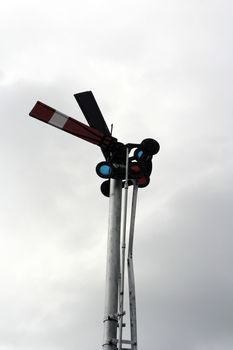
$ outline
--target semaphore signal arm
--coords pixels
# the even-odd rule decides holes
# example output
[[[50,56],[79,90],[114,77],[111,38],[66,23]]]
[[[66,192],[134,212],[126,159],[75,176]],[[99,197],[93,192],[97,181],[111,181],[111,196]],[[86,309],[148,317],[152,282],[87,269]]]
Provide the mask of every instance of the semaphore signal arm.
[[[35,105],[29,115],[33,117],[51,125],[80,138],[104,148],[110,148],[113,144],[117,142],[117,139],[109,135],[104,134],[100,131],[92,127],[88,126],[65,114],[39,101]]]

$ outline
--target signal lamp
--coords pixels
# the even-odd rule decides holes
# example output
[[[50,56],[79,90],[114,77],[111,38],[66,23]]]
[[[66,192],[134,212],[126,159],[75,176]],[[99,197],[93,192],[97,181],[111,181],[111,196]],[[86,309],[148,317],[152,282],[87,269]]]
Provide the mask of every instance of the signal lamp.
[[[142,151],[143,151],[149,155],[152,155],[150,156],[157,154],[159,151],[160,147],[159,143],[155,140],[150,138],[146,139],[144,139],[141,143],[141,147]]]
[[[98,175],[99,176],[103,178],[110,178],[112,176],[113,172],[113,167],[110,163],[106,162],[100,162],[96,167],[96,171]]]
[[[139,177],[142,176],[142,168],[139,163],[135,162],[132,162],[129,166],[129,177],[133,178],[134,179]]]
[[[136,174],[140,173],[141,170],[140,165],[139,167],[136,163],[134,166],[133,164],[130,168],[130,171]]]
[[[107,180],[102,183],[100,189],[101,187],[101,191],[104,196],[109,197],[110,195],[110,180]]]
[[[134,153],[134,157],[138,160],[140,160],[144,155],[144,153],[141,149],[137,148]]]
[[[150,182],[150,178],[147,176],[143,176],[141,177],[136,180],[137,182],[138,187],[142,188],[147,186]]]

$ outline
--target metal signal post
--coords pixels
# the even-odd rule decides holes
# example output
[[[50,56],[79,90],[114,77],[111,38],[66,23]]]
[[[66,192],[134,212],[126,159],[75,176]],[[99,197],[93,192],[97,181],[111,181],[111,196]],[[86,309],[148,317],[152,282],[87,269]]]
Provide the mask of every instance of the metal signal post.
[[[105,159],[96,166],[96,171],[99,176],[105,180],[101,186],[101,192],[107,197],[109,197],[109,216],[106,273],[103,350],[137,350],[137,330],[135,285],[133,263],[133,244],[137,197],[138,188],[147,186],[150,181],[150,176],[152,169],[152,157],[158,153],[160,147],[157,141],[153,139],[145,139],[139,144],[135,144],[129,143],[125,145],[112,136],[93,95],[91,91],[87,91],[74,95],[89,125],[86,125],[50,107],[39,101],[35,105],[29,114],[33,117],[100,147]],[[128,257],[127,255],[130,326],[131,335],[130,340],[123,339],[123,318],[125,314],[124,308],[125,282],[125,261],[126,239],[128,237]],[[130,224],[128,236],[127,230],[128,187],[133,185],[133,189]],[[121,225],[122,205],[122,188],[124,188],[123,225]],[[134,150],[134,154],[130,155],[131,150]]]
[[[122,189],[122,185],[121,180],[111,179],[110,184],[109,215],[107,253],[106,276],[105,299],[104,328],[103,349],[108,350],[117,349],[117,338],[118,316],[118,284],[120,272],[120,245],[121,223],[121,205]]]

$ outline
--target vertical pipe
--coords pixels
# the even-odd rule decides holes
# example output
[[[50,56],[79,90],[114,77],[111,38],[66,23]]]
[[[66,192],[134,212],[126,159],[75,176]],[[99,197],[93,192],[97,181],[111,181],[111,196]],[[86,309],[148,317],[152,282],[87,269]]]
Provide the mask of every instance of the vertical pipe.
[[[132,203],[131,213],[130,228],[129,238],[128,257],[128,275],[129,293],[130,315],[131,340],[132,344],[131,349],[133,350],[137,350],[137,325],[136,306],[135,283],[134,275],[133,260],[133,249],[134,231],[136,212],[137,196],[138,190],[138,186],[134,184]]]
[[[120,316],[119,323],[119,345],[117,349],[122,350],[122,341],[123,327],[124,305],[124,291],[125,269],[125,259],[126,239],[126,235],[127,217],[128,195],[128,165],[129,161],[128,157],[129,155],[129,151],[127,147],[126,149],[126,170],[125,181],[124,190],[125,188],[124,197],[123,218],[122,237],[122,241],[121,268],[121,276],[119,306],[119,318]]]
[[[128,257],[132,257],[133,255],[133,250],[134,232],[135,227],[136,209],[137,204],[138,186],[135,184],[134,183],[133,192],[132,203],[131,212],[129,236],[129,242],[128,253]]]
[[[103,350],[116,350],[117,346],[118,306],[118,283],[120,271],[120,239],[121,217],[121,207],[122,185],[122,180],[110,179],[110,184],[109,216],[108,232],[107,255],[106,277],[105,298],[104,330]]]

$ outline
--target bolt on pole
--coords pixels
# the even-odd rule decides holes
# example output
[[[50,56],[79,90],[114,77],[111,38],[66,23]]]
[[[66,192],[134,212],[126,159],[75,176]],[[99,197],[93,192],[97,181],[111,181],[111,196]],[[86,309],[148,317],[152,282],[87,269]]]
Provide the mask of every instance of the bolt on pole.
[[[106,280],[105,295],[104,333],[103,350],[117,350],[117,338],[118,316],[118,290],[120,270],[120,244],[121,222],[121,208],[122,186],[122,180],[111,179],[110,184],[109,214],[107,253]]]

